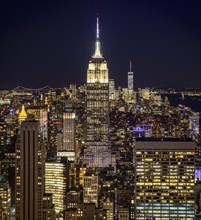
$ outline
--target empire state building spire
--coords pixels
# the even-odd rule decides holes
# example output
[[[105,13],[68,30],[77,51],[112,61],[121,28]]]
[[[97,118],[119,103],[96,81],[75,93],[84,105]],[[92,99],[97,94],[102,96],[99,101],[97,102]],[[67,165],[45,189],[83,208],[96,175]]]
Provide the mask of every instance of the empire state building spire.
[[[99,39],[99,18],[97,13],[97,18],[96,31],[96,39]]]
[[[99,37],[99,18],[97,13],[97,17],[96,32],[96,37],[95,48],[95,52],[93,56],[91,57],[94,58],[103,58],[102,54],[101,53],[101,47]]]

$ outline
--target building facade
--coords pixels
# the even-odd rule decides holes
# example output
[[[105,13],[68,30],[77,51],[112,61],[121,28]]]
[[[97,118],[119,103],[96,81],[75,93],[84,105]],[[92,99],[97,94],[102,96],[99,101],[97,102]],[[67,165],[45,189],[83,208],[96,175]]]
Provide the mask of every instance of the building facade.
[[[63,114],[63,144],[60,150],[64,154],[65,151],[65,155],[69,158],[67,159],[74,161],[75,157],[75,113],[72,108],[72,106],[68,106]]]
[[[52,198],[55,208],[56,213],[58,217],[59,217],[66,207],[66,203],[67,185],[67,166],[66,162],[63,162],[56,161],[52,162],[46,162],[45,165],[45,193],[52,194]]]
[[[95,52],[90,61],[89,62],[87,73],[87,84],[86,107],[86,114],[87,134],[86,147],[84,152],[85,162],[88,166],[101,167],[107,167],[111,162],[111,155],[109,139],[109,84],[107,63],[103,57],[101,53],[100,43],[99,36],[99,18],[97,18],[97,28],[96,35]]]
[[[195,148],[194,142],[190,140],[166,139],[136,139],[135,151],[134,152],[135,174],[135,209],[135,219],[185,219],[193,219],[194,215],[194,186],[195,182],[194,178],[195,164],[194,160]]]
[[[21,122],[20,131],[20,135],[18,143],[16,143],[16,171],[15,169],[16,177],[16,190],[15,194],[16,214],[16,220],[34,220],[43,219],[43,205],[44,183],[45,153],[43,141],[40,137],[39,130],[39,122],[32,120],[26,120]]]
[[[131,60],[130,63],[130,68],[128,74],[128,89],[132,91],[133,91],[133,78],[132,65]]]
[[[83,203],[94,203],[98,208],[98,192],[99,194],[98,185],[98,175],[89,173],[90,174],[85,174],[84,178],[83,193]]]
[[[54,206],[52,196],[52,194],[49,194],[45,193],[43,197],[43,220],[56,220],[56,215]]]
[[[10,220],[11,210],[11,191],[8,180],[6,180],[6,178],[4,176],[0,175],[0,196],[1,202],[0,207],[1,205],[2,213],[0,210],[0,219],[5,220]]]
[[[115,83],[114,79],[109,79],[109,100],[111,101],[115,100]]]

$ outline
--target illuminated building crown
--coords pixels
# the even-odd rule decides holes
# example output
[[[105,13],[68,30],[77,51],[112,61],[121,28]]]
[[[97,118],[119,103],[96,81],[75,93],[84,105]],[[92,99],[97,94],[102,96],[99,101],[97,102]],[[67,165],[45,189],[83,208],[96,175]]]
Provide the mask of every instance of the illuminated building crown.
[[[95,50],[94,56],[93,54],[91,61],[90,59],[87,73],[87,83],[98,83],[96,82],[103,83],[108,83],[108,72],[107,63],[103,57],[101,53],[100,47],[99,34],[99,19],[97,15],[96,35],[96,39]]]
[[[27,116],[27,115],[24,105],[22,105],[22,108],[20,114],[19,112],[19,117],[24,118],[28,117]]]
[[[18,119],[20,123],[26,119],[27,117],[27,115],[24,105],[22,105],[22,108],[18,116]]]

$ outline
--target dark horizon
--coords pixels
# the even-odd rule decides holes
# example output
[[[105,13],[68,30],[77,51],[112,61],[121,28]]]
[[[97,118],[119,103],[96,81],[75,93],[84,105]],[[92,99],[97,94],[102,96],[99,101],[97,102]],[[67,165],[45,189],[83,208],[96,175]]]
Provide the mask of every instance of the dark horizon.
[[[100,13],[100,37],[103,55],[108,64],[109,72],[109,78],[115,79],[116,86],[127,87],[127,75],[130,59],[132,61],[134,76],[134,85],[135,89],[139,87],[172,88],[201,88],[201,60],[200,41],[201,37],[200,0],[186,1],[151,1],[146,0],[138,1],[102,1],[78,0],[76,1],[23,1],[19,2],[11,1],[1,3],[0,14],[1,33],[0,38],[0,73],[1,77],[0,84],[0,89],[12,89],[19,85],[30,88],[39,88],[48,85],[52,87],[66,87],[70,84],[82,85],[86,83],[86,76],[88,63],[94,50],[96,21],[96,12]]]

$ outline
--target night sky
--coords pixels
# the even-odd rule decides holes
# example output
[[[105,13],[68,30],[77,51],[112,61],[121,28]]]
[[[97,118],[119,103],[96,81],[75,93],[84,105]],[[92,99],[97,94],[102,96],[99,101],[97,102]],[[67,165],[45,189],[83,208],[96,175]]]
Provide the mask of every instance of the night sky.
[[[200,14],[201,6],[201,0],[118,0],[114,1],[106,0],[98,0],[46,1],[16,1],[6,0],[0,2],[0,88],[13,88],[19,85],[34,88],[38,88],[47,85],[54,87],[67,87],[71,84],[81,85],[85,83],[88,63],[94,50],[96,25],[96,15],[99,11],[100,19],[100,36],[103,55],[108,64],[109,72],[109,77],[115,79],[116,86],[127,87],[127,73],[129,69],[129,61],[132,59],[134,75],[134,87],[194,87],[201,88],[201,18]]]

